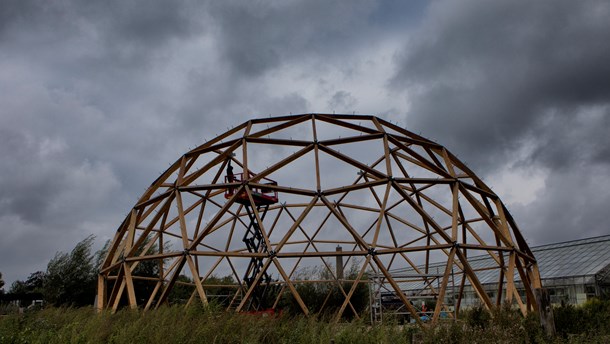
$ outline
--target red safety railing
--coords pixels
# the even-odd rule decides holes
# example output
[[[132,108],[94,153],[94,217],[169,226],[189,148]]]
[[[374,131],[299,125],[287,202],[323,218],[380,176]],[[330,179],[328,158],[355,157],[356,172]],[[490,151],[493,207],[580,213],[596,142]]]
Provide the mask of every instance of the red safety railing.
[[[278,202],[278,194],[277,190],[258,186],[251,186],[250,188],[254,202],[258,205],[261,204],[270,204]],[[238,173],[225,176],[225,183],[242,183],[244,180],[244,173]],[[234,187],[228,187],[225,191],[225,198],[230,199],[239,188],[239,185]],[[276,186],[278,182],[264,177],[257,183],[265,185]],[[249,201],[246,191],[242,191],[237,197],[237,201],[241,203]],[[249,172],[249,179],[256,177],[256,174]]]

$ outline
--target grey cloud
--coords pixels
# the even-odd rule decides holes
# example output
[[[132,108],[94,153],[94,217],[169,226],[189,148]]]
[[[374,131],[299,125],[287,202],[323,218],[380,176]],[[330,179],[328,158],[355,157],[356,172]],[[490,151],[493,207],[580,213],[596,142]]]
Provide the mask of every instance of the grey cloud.
[[[610,4],[603,1],[586,2],[548,1],[526,4],[509,1],[471,1],[458,3],[443,1],[432,5],[425,21],[396,58],[397,73],[389,84],[392,90],[407,93],[411,106],[407,119],[410,128],[436,139],[465,160],[476,172],[485,176],[500,172],[512,167],[537,168],[545,172],[545,184],[531,203],[524,205],[518,203],[511,208],[527,237],[537,244],[608,233],[603,217],[609,200],[606,180],[610,174],[610,162],[608,153],[610,125],[610,51],[607,41],[610,33]],[[518,190],[524,186],[513,185]]]
[[[386,91],[409,96],[408,127],[438,141],[460,155],[477,172],[505,168],[512,152],[527,146],[529,154],[515,164],[537,165],[552,172],[532,209],[515,207],[514,212],[525,220],[533,238],[543,240],[551,224],[537,219],[536,210],[551,217],[552,209],[571,208],[565,198],[579,190],[575,187],[559,189],[564,180],[577,185],[577,177],[593,167],[597,173],[586,182],[578,204],[589,217],[571,212],[573,219],[595,218],[608,200],[593,191],[610,173],[605,169],[610,155],[608,111],[608,7],[607,3],[541,2],[525,6],[508,2],[434,3],[360,0],[355,2],[292,1],[287,2],[111,1],[100,2],[7,0],[0,3],[0,165],[0,269],[8,282],[43,268],[57,250],[67,250],[91,233],[107,240],[144,189],[171,163],[188,149],[248,119],[262,116],[321,111],[312,104],[346,109],[380,103],[376,93],[361,97],[357,86],[340,84],[381,65],[366,63],[376,57],[375,42],[383,42],[386,55],[397,37],[405,37],[405,46],[396,45],[396,75]],[[404,122],[400,115],[408,111],[397,102],[377,111],[387,119]],[[28,241],[35,254],[25,254],[19,246]],[[273,74],[285,70],[295,73],[294,80]],[[578,227],[601,229],[591,222]]]
[[[0,181],[0,216],[16,215],[23,221],[38,226],[48,226],[50,231],[56,225],[66,225],[70,220],[64,221],[66,215],[76,211],[82,219],[96,215],[99,206],[107,208],[104,204],[112,193],[117,191],[119,184],[112,170],[103,164],[82,160],[77,156],[69,156],[69,150],[64,143],[48,138],[33,137],[30,135],[14,131],[0,130],[0,147],[4,163],[0,167],[0,173],[3,177]]]
[[[569,170],[564,170],[551,174],[545,183],[545,187],[537,196],[536,202],[526,205],[515,205],[509,209],[517,219],[525,236],[531,244],[538,245],[553,242],[557,242],[579,238],[596,236],[608,234],[607,217],[607,205],[610,201],[610,185],[606,182],[610,169],[606,166],[579,166]]]
[[[330,109],[338,111],[340,113],[347,113],[351,110],[353,111],[354,106],[357,104],[357,100],[352,96],[350,92],[342,91],[336,91],[333,95],[329,101],[328,100],[328,105]]]
[[[405,89],[411,94],[412,108],[408,121],[412,126],[439,138],[479,166],[487,169],[506,158],[526,136],[538,139],[543,143],[553,141],[566,153],[571,152],[569,140],[554,140],[553,136],[561,130],[561,122],[570,122],[585,107],[610,105],[610,65],[604,61],[610,60],[610,51],[606,42],[610,29],[610,23],[605,19],[610,11],[610,5],[606,2],[583,3],[567,1],[539,2],[526,6],[516,2],[490,2],[471,1],[464,3],[441,2],[432,7],[427,21],[397,59],[398,70],[390,85],[395,89]],[[606,120],[591,118],[591,122],[576,129],[599,127],[609,128]]]
[[[212,15],[220,30],[220,48],[224,56],[238,73],[248,76],[255,77],[284,63],[286,59],[300,59],[313,56],[324,56],[329,57],[339,52],[347,55],[354,46],[353,42],[358,38],[362,39],[369,17],[375,8],[375,4],[368,0],[361,0],[349,2],[306,1],[274,2],[248,2],[228,1],[214,3],[211,9]]]

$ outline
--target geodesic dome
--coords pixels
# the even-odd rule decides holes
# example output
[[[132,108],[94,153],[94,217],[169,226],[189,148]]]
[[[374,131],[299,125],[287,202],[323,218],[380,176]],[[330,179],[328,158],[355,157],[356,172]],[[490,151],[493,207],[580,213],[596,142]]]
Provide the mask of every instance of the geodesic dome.
[[[115,309],[123,304],[148,309],[163,305],[177,286],[189,291],[185,303],[210,301],[219,276],[232,276],[224,287],[234,290],[222,303],[227,309],[241,311],[279,309],[287,297],[305,314],[323,312],[328,299],[313,301],[304,296],[302,286],[325,283],[341,302],[332,310],[338,318],[347,310],[357,317],[365,310],[354,305],[352,299],[360,286],[379,280],[402,308],[418,321],[423,313],[411,302],[416,296],[427,295],[436,301],[428,315],[433,321],[459,306],[466,286],[472,289],[482,305],[489,308],[504,302],[517,304],[523,312],[537,308],[533,291],[541,285],[535,259],[507,209],[490,188],[444,147],[378,117],[354,115],[304,114],[250,120],[184,154],[153,183],[137,202],[118,229],[101,268],[98,283],[98,309]],[[499,288],[492,299],[479,278],[491,271]],[[471,265],[471,258],[482,255],[493,258],[493,264],[481,267]],[[400,286],[406,282],[420,284],[416,292]],[[412,271],[400,280],[393,271]],[[314,268],[321,273],[314,276],[302,272]],[[515,276],[520,277],[522,294],[517,290]],[[432,263],[437,263],[436,274],[429,270]],[[367,310],[377,306],[372,301]]]

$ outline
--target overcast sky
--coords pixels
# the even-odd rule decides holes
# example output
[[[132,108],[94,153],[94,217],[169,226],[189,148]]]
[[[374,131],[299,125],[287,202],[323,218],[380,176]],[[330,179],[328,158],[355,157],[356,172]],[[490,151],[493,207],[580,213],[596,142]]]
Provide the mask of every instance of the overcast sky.
[[[43,269],[57,251],[70,251],[77,242],[94,233],[97,248],[111,236],[144,189],[182,153],[237,124],[254,117],[315,112],[376,114],[446,146],[487,182],[505,202],[531,245],[609,234],[610,180],[610,1],[397,1],[187,1],[89,1],[1,0],[0,7],[0,269],[7,284]]]

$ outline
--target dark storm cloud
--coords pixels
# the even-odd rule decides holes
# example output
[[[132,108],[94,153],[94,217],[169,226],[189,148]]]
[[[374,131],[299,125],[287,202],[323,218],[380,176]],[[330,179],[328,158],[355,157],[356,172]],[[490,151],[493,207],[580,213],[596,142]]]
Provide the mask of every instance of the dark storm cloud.
[[[568,122],[573,131],[583,131],[575,136],[587,136],[590,129],[601,126],[607,128],[607,108],[603,109],[604,117],[575,120],[579,113],[610,104],[610,47],[607,42],[610,34],[610,4],[602,1],[596,2],[548,1],[529,4],[508,1],[498,2],[470,1],[465,3],[441,2],[432,7],[425,23],[397,59],[398,71],[391,84],[394,89],[406,88],[413,96],[409,125],[436,137],[480,166],[497,164],[525,137],[532,137],[540,141],[538,153],[551,164],[561,163],[562,157],[544,153],[560,150],[571,158],[579,158],[570,140],[554,140]],[[603,139],[596,130],[590,140]]]
[[[172,38],[184,38],[200,29],[206,14],[197,3],[186,0],[170,2],[162,1],[121,1],[115,0],[100,2],[85,2],[69,0],[58,1],[24,0],[7,0],[0,4],[1,31],[5,40],[13,38],[23,38],[14,31],[20,31],[22,35],[36,37],[40,42],[55,36],[56,41],[63,41],[67,36],[77,36],[88,31],[97,31],[97,37],[107,41],[108,45],[123,46],[125,42],[142,47],[146,46],[150,48],[159,47]]]
[[[456,153],[478,173],[490,175],[512,167],[526,166],[540,169],[547,174],[543,189],[536,194],[536,200],[526,206],[517,204],[514,211],[528,235],[537,243],[608,233],[608,228],[599,215],[604,213],[608,203],[607,179],[610,174],[609,136],[610,128],[610,20],[610,3],[603,1],[580,2],[566,1],[550,1],[527,3],[508,1],[471,1],[458,3],[447,1],[436,3],[430,8],[426,20],[396,59],[398,70],[390,85],[395,90],[406,90],[412,105],[407,120],[409,127],[433,137]],[[524,186],[514,185],[517,190]]]

